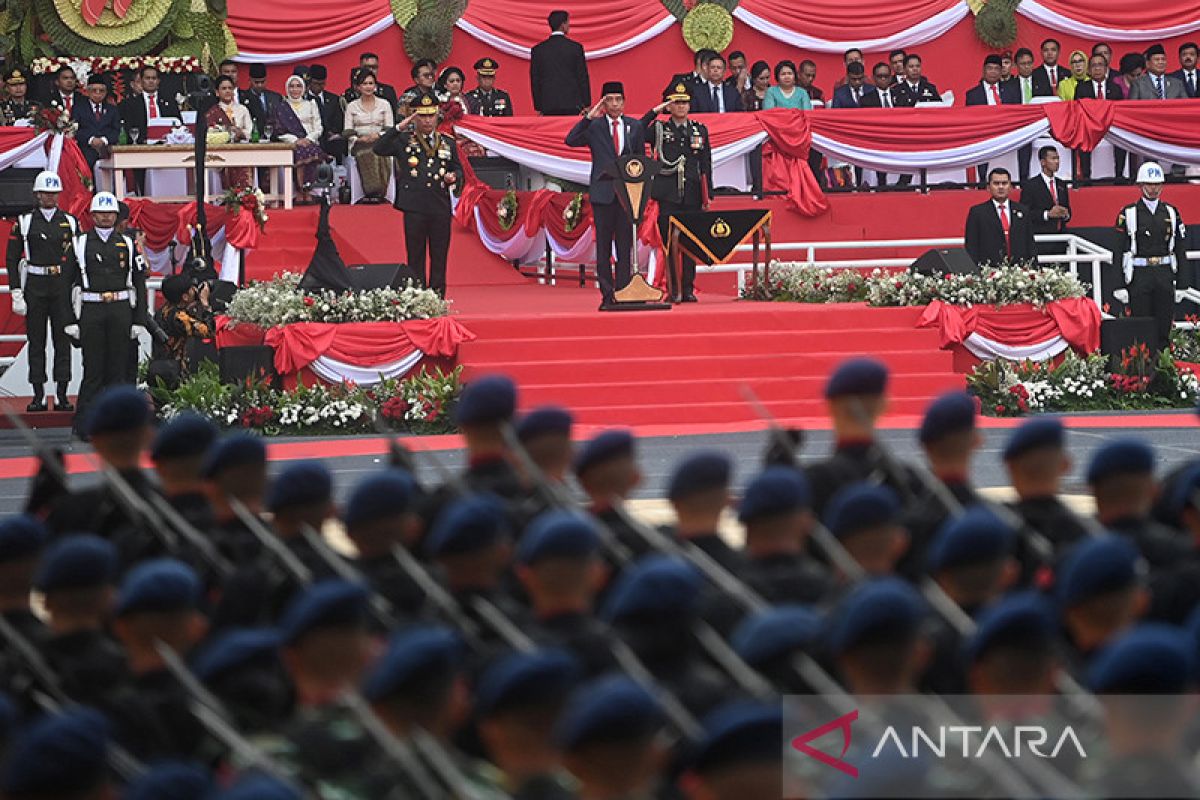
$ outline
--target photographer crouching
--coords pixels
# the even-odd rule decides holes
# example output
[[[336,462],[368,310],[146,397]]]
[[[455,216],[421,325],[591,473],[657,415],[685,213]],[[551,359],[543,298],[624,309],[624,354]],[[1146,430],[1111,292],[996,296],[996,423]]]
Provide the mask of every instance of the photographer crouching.
[[[155,312],[154,320],[166,338],[155,340],[150,378],[152,383],[155,377],[160,377],[169,385],[176,385],[180,379],[191,374],[201,361],[207,358],[215,359],[215,348],[211,341],[215,335],[215,314],[210,305],[211,282],[197,281],[190,274],[185,273],[164,278],[161,290],[165,304]]]

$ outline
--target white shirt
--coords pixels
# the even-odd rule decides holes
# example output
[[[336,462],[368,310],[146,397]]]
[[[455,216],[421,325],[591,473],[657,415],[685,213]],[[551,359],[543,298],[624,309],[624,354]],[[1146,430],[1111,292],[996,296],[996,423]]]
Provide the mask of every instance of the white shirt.
[[[894,99],[891,97],[890,88],[878,90],[878,93],[880,97],[880,105],[884,108],[894,107],[895,103]]]
[[[97,234],[103,241],[107,242],[113,233],[115,229],[111,228],[105,229],[97,228],[94,229]]]
[[[625,136],[623,120],[619,117],[616,118],[606,115],[605,119],[610,133],[612,133],[614,120],[617,124],[616,131],[616,147],[618,152],[623,153],[625,148]]]
[[[1001,105],[999,97],[1000,87],[1000,83],[989,84],[985,81],[981,81],[986,99],[986,104],[990,106]],[[992,92],[994,87],[995,93]]]
[[[161,116],[162,113],[157,104],[157,92],[153,93],[144,93],[147,120]],[[152,104],[155,108],[156,113],[152,114],[151,110]]]
[[[39,210],[46,221],[49,223],[58,209],[54,208],[47,209],[39,207]]]
[[[723,95],[723,84],[713,84],[710,82],[707,84],[708,88],[708,92],[711,98],[714,89],[716,90],[717,104],[717,111],[724,114],[726,110]]]
[[[1142,201],[1146,206],[1152,214],[1156,213],[1157,207],[1159,203],[1158,199],[1153,200],[1143,197]]]
[[[1061,199],[1057,194],[1058,188],[1056,184],[1056,177],[1053,175],[1049,175],[1043,172],[1041,176],[1046,184],[1052,200],[1058,205],[1062,205]],[[1045,221],[1049,221],[1050,219],[1048,210],[1043,212],[1043,217]]]
[[[1195,70],[1188,71],[1184,70],[1182,78],[1186,88],[1189,78],[1192,82],[1195,86],[1198,82],[1196,72]]]
[[[1056,87],[1058,80],[1058,74],[1057,65],[1052,66],[1048,65],[1044,67],[1051,85]]]

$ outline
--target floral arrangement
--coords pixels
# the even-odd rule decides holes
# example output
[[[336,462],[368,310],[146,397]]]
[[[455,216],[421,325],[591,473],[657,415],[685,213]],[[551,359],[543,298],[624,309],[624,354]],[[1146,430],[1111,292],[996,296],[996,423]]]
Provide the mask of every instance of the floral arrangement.
[[[503,195],[497,205],[497,213],[501,226],[502,230],[507,231],[513,227],[516,221],[518,210],[518,199],[515,190],[509,189]]]
[[[584,196],[582,192],[576,192],[569,203],[564,210],[563,215],[565,230],[568,233],[572,232],[578,225],[582,216],[582,207]]]
[[[1174,358],[1178,361],[1196,364],[1200,362],[1200,316],[1190,315],[1184,319],[1193,326],[1189,328],[1172,327],[1170,335],[1170,348]]]
[[[232,143],[232,134],[227,130],[219,126],[217,127],[211,127],[206,130],[206,143],[209,145],[220,145]]]
[[[1138,410],[1193,406],[1200,395],[1200,379],[1189,369],[1180,367],[1166,350],[1155,360],[1144,344],[1122,351],[1114,372],[1110,371],[1109,358],[1101,353],[1081,357],[1069,351],[1059,363],[1026,361],[1020,362],[1001,360],[982,362],[967,378],[968,386],[980,399],[984,413],[1000,416],[1017,416],[1028,413],[1092,411],[1121,409]]]
[[[260,229],[264,229],[270,217],[266,212],[265,197],[260,188],[246,186],[229,188],[223,195],[221,202],[230,213],[235,213],[244,208],[252,213]]]
[[[382,428],[413,433],[445,433],[453,430],[450,412],[461,390],[461,367],[450,372],[425,368],[417,375],[385,380],[368,390],[350,383],[301,385],[291,390],[278,390],[261,381],[250,380],[236,385],[222,384],[216,364],[206,361],[198,371],[172,390],[161,384],[149,388],[162,418],[169,419],[184,411],[192,411],[206,416],[222,427],[252,429],[267,435],[289,434],[370,433]]]
[[[126,56],[121,57],[70,58],[66,57],[42,57],[34,59],[30,65],[30,71],[36,75],[53,73],[63,66],[71,67],[82,82],[91,74],[118,71],[136,71],[145,66],[153,67],[165,74],[188,74],[202,72],[202,67],[199,59],[189,56]]]
[[[55,105],[49,105],[39,108],[34,120],[35,126],[38,131],[73,136],[78,129],[78,125],[64,109]]]
[[[302,275],[290,272],[278,275],[269,281],[256,282],[236,292],[227,309],[228,316],[236,323],[245,323],[267,328],[299,322],[321,322],[332,323],[385,321],[396,322],[445,316],[449,310],[447,302],[435,292],[409,285],[401,289],[383,288],[362,292],[338,294],[332,291],[307,293],[298,288]]]

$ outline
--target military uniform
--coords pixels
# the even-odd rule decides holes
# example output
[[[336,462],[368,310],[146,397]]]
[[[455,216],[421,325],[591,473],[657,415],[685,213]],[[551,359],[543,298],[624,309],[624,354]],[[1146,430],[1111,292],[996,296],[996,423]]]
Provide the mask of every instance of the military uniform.
[[[446,292],[446,263],[450,245],[452,216],[450,194],[451,188],[462,184],[463,172],[454,139],[436,131],[428,135],[393,128],[385,132],[373,149],[377,155],[396,157],[396,183],[394,207],[404,213],[404,228],[409,266],[422,275],[426,286],[444,297]],[[425,94],[417,103],[417,114],[426,116],[438,114],[438,103],[434,97]]]
[[[510,117],[514,114],[512,101],[508,93],[494,87],[488,90],[478,87],[465,94],[469,114],[490,117]],[[478,75],[482,77],[494,77],[499,67],[498,63],[493,59],[486,57],[477,61],[474,66]]]
[[[20,122],[34,122],[40,108],[38,104],[31,101],[26,97],[19,100],[10,97],[0,102],[0,125],[13,126]],[[12,87],[18,85],[27,85],[27,81],[24,71],[17,66],[4,73],[4,80],[7,87]]]

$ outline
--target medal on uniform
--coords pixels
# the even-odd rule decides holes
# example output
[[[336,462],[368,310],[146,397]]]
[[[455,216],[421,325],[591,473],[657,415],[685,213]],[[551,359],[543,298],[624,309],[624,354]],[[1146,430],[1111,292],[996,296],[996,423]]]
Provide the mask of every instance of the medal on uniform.
[[[407,162],[410,167],[415,167],[419,165],[419,160],[415,155],[409,157]]]

